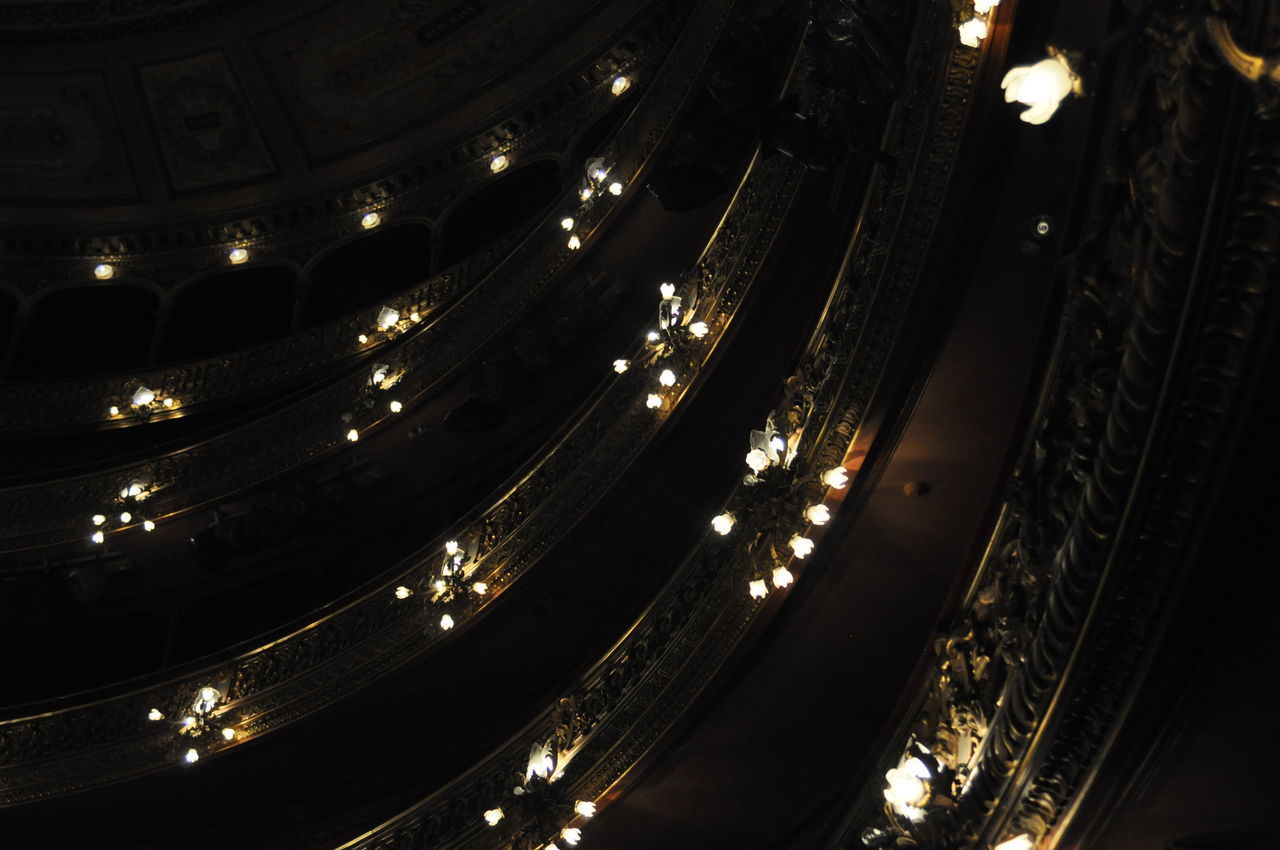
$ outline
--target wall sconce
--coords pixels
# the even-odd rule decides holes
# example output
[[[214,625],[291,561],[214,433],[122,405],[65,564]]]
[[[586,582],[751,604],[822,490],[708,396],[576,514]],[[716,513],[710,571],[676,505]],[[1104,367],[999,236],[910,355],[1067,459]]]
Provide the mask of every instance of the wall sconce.
[[[249,252],[244,248],[234,248],[228,254],[228,258],[231,263],[236,265],[245,263],[249,258]]]
[[[93,271],[95,278],[101,280],[106,280],[112,278],[114,274],[114,269],[112,265],[103,263],[96,266]]]
[[[362,228],[367,229],[372,229],[378,226],[382,220],[380,214],[377,212],[369,212],[362,217],[360,223]]]
[[[377,326],[380,331],[385,331],[395,326],[400,321],[400,313],[394,309],[385,306],[381,308],[377,317]]]
[[[509,166],[510,162],[506,155],[500,154],[492,158],[489,165],[491,172],[495,174],[502,172]]]
[[[1029,106],[1018,116],[1023,122],[1039,125],[1047,122],[1055,113],[1060,103],[1070,94],[1083,95],[1084,91],[1081,79],[1072,68],[1064,54],[1050,46],[1050,56],[1032,65],[1014,67],[1007,72],[1001,83],[1006,102],[1017,102]]]
[[[610,92],[615,96],[619,96],[628,90],[631,86],[631,82],[630,78],[624,75],[619,75],[612,80]]]

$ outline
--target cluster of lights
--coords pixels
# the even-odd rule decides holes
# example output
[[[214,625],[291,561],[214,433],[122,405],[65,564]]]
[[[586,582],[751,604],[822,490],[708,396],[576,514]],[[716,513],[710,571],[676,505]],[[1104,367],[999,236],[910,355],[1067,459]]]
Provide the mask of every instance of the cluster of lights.
[[[389,390],[397,384],[402,377],[402,374],[392,374],[390,364],[376,363],[370,368],[370,376],[364,389],[365,395],[364,407],[371,408],[378,404],[374,398],[378,393]],[[386,402],[386,409],[394,415],[403,411],[404,405],[400,400],[391,399]],[[351,427],[345,432],[345,439],[353,443],[358,442],[361,434],[357,428]],[[342,414],[341,419],[344,424],[350,424],[354,419],[354,415],[349,411]],[[400,315],[395,311],[387,311],[395,316],[397,322]],[[386,316],[388,320],[392,316]]]
[[[189,713],[175,723],[178,735],[199,746],[189,746],[182,755],[182,760],[189,765],[198,761],[201,755],[200,748],[207,750],[221,743],[229,743],[237,737],[235,729],[229,726],[216,726],[213,721],[215,711],[223,699],[223,693],[213,686],[202,686],[197,692]],[[151,708],[147,716],[149,721],[156,722],[165,721],[165,716],[158,708]]]
[[[140,383],[130,396],[127,411],[118,405],[111,405],[108,409],[109,417],[122,417],[127,413],[146,417],[158,412],[172,410],[179,406],[177,399],[158,390],[152,389]]]
[[[958,25],[958,32],[961,43],[969,47],[976,48],[989,33],[989,27],[991,15],[994,8],[999,5],[1000,0],[973,0],[973,16]]]
[[[136,479],[121,489],[113,506],[104,512],[95,514],[89,519],[94,529],[89,536],[90,543],[104,544],[108,531],[116,531],[137,523],[141,519],[141,525],[145,532],[152,532],[156,527],[155,521],[140,516],[140,504],[150,496],[150,488],[143,482]]]
[[[453,614],[461,611],[469,594],[484,596],[488,593],[488,585],[482,581],[469,582],[468,577],[475,568],[476,545],[473,541],[465,553],[458,540],[450,540],[444,544],[445,557],[438,576],[430,582],[431,595],[430,602],[434,605],[443,605],[446,609],[438,621],[441,631],[449,631],[457,624]],[[395,589],[394,594],[397,599],[404,600],[414,595],[416,591],[402,584]]]
[[[574,229],[599,198],[606,193],[615,197],[621,195],[624,189],[623,183],[615,179],[610,179],[611,167],[607,166],[602,157],[594,157],[586,163],[585,174],[578,191],[579,207],[577,216],[565,216],[560,222],[561,227],[570,234],[567,245],[570,250],[581,249],[582,241]]]
[[[692,316],[686,316],[682,310],[685,299],[676,295],[677,289],[675,283],[665,282],[659,286],[658,329],[649,330],[645,336],[648,363],[654,364],[667,358],[679,351],[691,340],[700,340],[708,335],[711,327],[704,321],[688,321]],[[657,371],[657,389],[646,394],[645,406],[653,411],[663,409],[668,402],[662,391],[675,387],[679,383],[680,377],[672,368],[664,367]],[[617,359],[611,364],[615,373],[622,374],[631,369],[632,361],[628,359]]]
[[[503,802],[516,810],[517,825],[533,824],[535,829],[545,828],[544,824],[560,822],[564,824],[549,842],[544,835],[524,835],[526,844],[540,846],[541,850],[562,850],[561,841],[565,847],[576,847],[583,839],[583,827],[574,825],[576,819],[589,820],[597,813],[597,803],[586,800],[575,800],[571,806],[551,793],[549,788],[563,774],[564,764],[559,765],[548,743],[535,743],[531,748],[523,780],[520,785],[509,792]],[[497,805],[482,812],[482,818],[489,827],[496,827],[508,817],[508,812],[504,805]]]
[[[408,329],[421,321],[422,315],[416,310],[411,311],[406,315],[394,307],[384,306],[381,307],[375,320],[375,328],[370,332],[358,334],[357,340],[360,345],[365,345],[373,338],[372,334],[380,333],[389,338]]]

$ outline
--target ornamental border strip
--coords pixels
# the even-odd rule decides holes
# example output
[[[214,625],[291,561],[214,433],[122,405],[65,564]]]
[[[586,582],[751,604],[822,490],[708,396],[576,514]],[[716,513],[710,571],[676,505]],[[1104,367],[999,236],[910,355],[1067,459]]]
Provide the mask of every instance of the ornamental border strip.
[[[369,381],[366,369],[361,365],[327,387],[264,418],[182,450],[158,458],[61,481],[0,491],[0,540],[8,551],[74,540],[78,535],[73,529],[133,481],[156,482],[148,507],[153,516],[163,517],[205,505],[330,452],[344,444],[337,412],[351,407]],[[406,331],[398,344],[384,350],[382,357],[403,375],[396,391],[407,400],[428,391],[505,328],[551,286],[563,268],[570,266],[574,252],[565,247],[558,215],[550,215],[488,274],[441,312],[436,322]],[[632,143],[613,158],[615,170],[632,182],[641,178],[660,142],[673,125],[688,90],[700,72],[706,56],[692,52],[664,65],[617,136]],[[584,236],[598,229],[618,205],[612,203],[603,214],[597,206],[579,225]],[[367,411],[355,414],[347,426],[362,431],[377,424],[382,418]],[[678,44],[697,42],[700,35],[687,29]],[[280,434],[289,434],[286,446],[271,437]],[[644,103],[659,104],[650,114],[642,108]]]
[[[153,687],[36,716],[0,722],[0,738],[9,766],[0,770],[0,806],[53,796],[163,768],[169,745],[166,736],[155,734],[146,717],[148,708],[159,707],[167,716],[182,711],[193,690],[211,682],[227,683],[227,702],[219,713],[236,721],[246,740],[301,718],[424,652],[437,638],[424,636],[422,609],[395,599],[391,589],[400,582],[420,582],[424,567],[436,559],[441,545],[434,541],[406,568],[340,610],[307,627],[244,656]],[[723,329],[741,300],[763,255],[760,240],[770,241],[791,195],[773,185],[796,179],[787,168],[777,166],[752,172],[768,189],[741,190],[700,267],[704,280],[720,282],[715,308],[722,319],[712,324]],[[509,538],[516,534],[543,551],[573,524],[567,511],[550,510],[551,500],[526,496],[524,488],[557,480],[546,458],[530,473],[517,476],[519,485],[478,518],[466,534],[484,541],[479,565],[499,592],[537,560]],[[615,409],[598,397],[588,404],[596,421],[582,427],[580,441],[572,431],[551,456],[563,463],[579,441],[596,442],[604,449],[589,468],[617,467],[619,457],[607,453],[625,446],[634,458],[636,438],[600,440],[600,421],[618,421]],[[600,395],[614,403],[629,397],[633,421],[647,422],[650,435],[658,426],[652,411],[637,408],[632,377],[617,376]],[[735,1],[728,0],[703,12],[709,25],[688,40],[703,48],[714,43]],[[585,511],[600,493],[573,479],[552,487],[549,494],[564,499],[574,491],[579,511]],[[526,515],[529,504],[539,504],[539,511]],[[546,523],[530,521],[548,515]],[[501,564],[485,565],[497,557]]]

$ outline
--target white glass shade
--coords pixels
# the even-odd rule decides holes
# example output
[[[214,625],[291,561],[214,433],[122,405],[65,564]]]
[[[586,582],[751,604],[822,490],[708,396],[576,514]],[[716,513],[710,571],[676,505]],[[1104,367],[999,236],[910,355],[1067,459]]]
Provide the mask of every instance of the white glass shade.
[[[1061,57],[1049,57],[1029,66],[1021,66],[1010,69],[1002,80],[1001,86],[1005,93],[1006,102],[1017,102],[1029,106],[1018,116],[1022,121],[1032,124],[1043,124],[1052,117],[1062,100],[1075,90],[1077,83],[1076,77]]]

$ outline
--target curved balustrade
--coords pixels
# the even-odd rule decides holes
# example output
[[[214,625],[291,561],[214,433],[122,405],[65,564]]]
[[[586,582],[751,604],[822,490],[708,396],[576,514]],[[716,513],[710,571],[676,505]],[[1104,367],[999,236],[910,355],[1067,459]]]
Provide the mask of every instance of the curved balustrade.
[[[198,507],[288,470],[343,445],[348,430],[365,431],[381,422],[382,412],[359,404],[369,385],[369,370],[362,365],[332,384],[272,414],[210,440],[160,458],[70,480],[0,492],[0,526],[7,539],[3,546],[11,551],[78,538],[85,519],[111,504],[116,494],[136,480],[152,484],[147,509],[156,518]],[[575,252],[567,248],[559,213],[538,226],[482,280],[460,297],[433,323],[413,326],[402,316],[384,357],[400,398],[407,402],[436,386],[540,298],[571,264]],[[700,18],[684,30],[676,53],[642,93],[642,103],[623,126],[618,136],[628,142],[611,158],[613,173],[635,186],[694,86],[720,27],[712,20]],[[614,203],[579,210],[576,232],[586,239],[607,220]]]
[[[441,541],[435,541],[393,577],[314,624],[235,659],[164,684],[98,702],[0,724],[8,767],[0,772],[1,799],[9,803],[46,796],[155,769],[164,765],[164,746],[145,717],[152,706],[167,715],[182,709],[191,689],[212,681],[222,684],[241,739],[262,734],[308,714],[422,653],[440,637],[438,628],[425,635],[423,604],[399,598],[393,591],[399,584],[424,589],[431,569],[439,564]],[[642,449],[666,417],[644,405],[644,390],[659,386],[656,364],[646,369],[639,365],[654,346],[646,340],[633,358],[636,367],[612,378],[584,407],[584,414],[547,454],[519,476],[495,506],[462,525],[456,537],[477,542],[475,578],[490,584],[484,605],[508,587],[597,500],[608,484]],[[793,194],[801,172],[788,160],[778,158],[752,167],[701,262],[691,288],[701,292],[699,317],[708,323],[707,334],[689,345],[682,357],[689,374],[711,356],[752,280]],[[731,1],[702,9],[678,49],[706,55],[705,44],[725,24]],[[690,388],[685,377],[669,390],[671,404]],[[82,752],[86,744],[111,744],[97,753]],[[695,70],[680,72],[686,84],[698,75]]]

